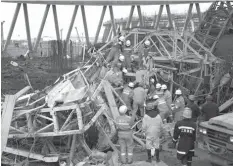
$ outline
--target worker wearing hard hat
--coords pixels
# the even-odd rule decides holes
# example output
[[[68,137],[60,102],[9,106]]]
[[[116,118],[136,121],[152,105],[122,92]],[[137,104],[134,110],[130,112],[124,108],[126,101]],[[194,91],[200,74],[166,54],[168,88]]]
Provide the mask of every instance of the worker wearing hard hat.
[[[163,95],[163,91],[161,89],[161,84],[159,83],[157,83],[155,89],[156,87],[155,94],[158,95],[160,97],[164,96]]]
[[[116,61],[120,58],[119,57],[123,50],[123,46],[124,44],[125,38],[124,36],[120,36],[118,39],[117,43],[112,46],[110,51],[107,57],[106,58],[106,63],[110,63],[112,61]]]
[[[132,110],[132,102],[133,92],[134,84],[133,82],[129,82],[128,84],[129,85],[124,88],[121,96],[123,101],[124,101],[128,109],[128,110]]]
[[[193,95],[189,95],[188,98],[188,102],[187,107],[191,109],[192,113],[192,120],[195,122],[197,122],[197,120],[200,115],[200,109],[196,103],[195,104],[196,97]]]
[[[127,69],[125,67],[125,56],[121,54],[120,54],[119,58],[115,61],[115,59],[112,63],[112,69],[118,71],[122,71],[123,73],[127,73]]]
[[[116,126],[118,131],[118,135],[120,147],[121,154],[120,157],[122,164],[131,164],[133,161],[133,143],[134,143],[132,135],[133,135],[132,127],[136,116],[136,113],[133,113],[132,117],[126,115],[127,110],[127,106],[123,105],[124,106],[120,106],[119,110],[120,116],[116,118]]]
[[[191,166],[192,160],[193,155],[194,157],[194,151],[196,136],[196,123],[191,120],[192,114],[192,112],[190,108],[186,107],[183,112],[183,120],[177,122],[175,125],[173,137],[173,142],[174,143],[170,144],[170,148],[174,148],[176,147],[176,143],[178,142],[177,153],[177,158],[182,161],[181,162],[183,166]]]
[[[182,95],[182,91],[179,89],[178,88],[175,92],[176,98],[174,105],[174,107],[172,107],[173,112],[174,116],[174,121],[176,122],[180,120],[181,120],[183,111],[185,106],[185,102],[183,97]]]
[[[140,51],[141,51],[139,55],[140,55],[139,60],[140,58],[139,67],[141,69],[145,68],[144,65],[145,63],[146,65],[146,57],[147,57],[149,52],[150,42],[151,41],[147,40],[144,42],[143,48],[140,49]]]
[[[153,95],[156,89],[155,88],[155,84],[154,86],[155,82],[154,78],[150,78],[149,82],[148,95],[150,97],[154,97],[151,95]]]
[[[167,88],[167,85],[163,84],[161,87],[162,92],[163,90],[163,95],[168,105],[171,106],[172,102],[172,96],[170,92]]]
[[[127,40],[125,43],[125,47],[123,53],[123,54],[125,57],[125,65],[126,69],[131,71],[131,59],[132,51],[131,44],[130,40]]]
[[[210,95],[209,94],[206,98],[206,102],[202,107],[201,112],[204,117],[204,120],[207,121],[210,119],[219,115],[219,109],[216,103],[213,102],[213,97]]]
[[[146,112],[143,118],[142,123],[142,130],[145,134],[146,138],[146,146],[148,157],[147,163],[148,162],[152,163],[152,159],[155,153],[157,163],[158,162],[160,162],[159,155],[160,139],[159,139],[162,133],[164,133],[164,130],[162,125],[163,123],[161,117],[159,116],[159,112],[157,108],[154,105],[147,102],[146,105]]]
[[[143,116],[144,114],[144,105],[146,98],[147,94],[145,89],[143,87],[143,83],[139,83],[138,87],[135,88],[133,92],[133,112],[137,112],[139,108],[140,112],[140,115]]]

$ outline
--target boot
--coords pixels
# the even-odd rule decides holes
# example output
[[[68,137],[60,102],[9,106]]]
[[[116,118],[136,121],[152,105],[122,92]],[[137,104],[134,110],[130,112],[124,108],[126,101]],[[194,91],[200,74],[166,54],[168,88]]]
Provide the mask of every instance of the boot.
[[[159,149],[157,149],[155,150],[156,154],[156,162],[160,162],[159,155]]]
[[[147,149],[148,159],[145,161],[151,163],[152,161],[151,150],[149,149]]]

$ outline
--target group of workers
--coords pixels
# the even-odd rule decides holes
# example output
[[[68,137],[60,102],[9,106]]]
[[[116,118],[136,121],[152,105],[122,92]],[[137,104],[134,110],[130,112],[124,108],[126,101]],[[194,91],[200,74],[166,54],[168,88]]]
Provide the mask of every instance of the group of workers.
[[[175,95],[174,102],[172,102],[172,95],[165,84],[156,83],[153,77],[149,79],[149,86],[142,82],[129,82],[123,89],[121,97],[125,104],[119,107],[120,116],[115,120],[118,131],[118,135],[121,152],[121,162],[124,164],[129,164],[133,162],[133,150],[134,146],[132,125],[133,126],[138,115],[142,117],[142,130],[146,138],[146,146],[148,157],[148,162],[152,162],[153,156],[156,156],[156,161],[160,163],[159,154],[159,149],[160,145],[159,141],[161,137],[165,132],[163,126],[164,123],[169,122],[175,122],[175,125],[172,144],[171,143],[170,148],[175,148],[178,141],[177,153],[177,157],[181,162],[183,166],[191,166],[192,158],[194,155],[194,148],[196,137],[196,127],[198,118],[202,112],[206,120],[218,115],[218,106],[212,102],[213,98],[209,95],[206,97],[207,103],[203,105],[202,109],[201,111],[195,102],[196,98],[194,95],[189,95],[188,100],[185,100],[180,89],[175,90]],[[131,43],[128,39],[125,43],[125,37],[120,36],[116,44],[112,47],[108,56],[106,59],[106,64],[112,68],[113,72],[125,74],[129,71],[134,72],[141,69],[149,69],[153,63],[149,55],[150,43],[149,39],[144,42],[144,47],[141,54],[137,58],[132,53]]]

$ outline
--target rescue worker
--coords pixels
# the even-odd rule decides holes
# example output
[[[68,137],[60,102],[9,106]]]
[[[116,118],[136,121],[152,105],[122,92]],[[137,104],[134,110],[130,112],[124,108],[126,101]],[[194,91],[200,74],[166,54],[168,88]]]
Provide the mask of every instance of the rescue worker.
[[[133,82],[129,82],[127,87],[124,88],[122,94],[122,99],[125,103],[128,109],[128,110],[132,110],[132,106],[131,106],[133,94],[134,83]]]
[[[112,46],[110,51],[107,57],[106,58],[106,63],[108,64],[112,61],[116,61],[118,60],[121,53],[122,53],[123,47],[124,42],[125,38],[124,36],[120,36],[118,39],[118,42],[114,45]]]
[[[176,147],[176,143],[178,142],[177,153],[177,158],[179,161],[180,159],[183,166],[191,166],[192,160],[193,155],[194,157],[194,151],[196,136],[196,123],[191,120],[192,114],[192,112],[190,108],[186,107],[183,112],[183,120],[177,122],[175,125],[172,144],[170,144],[170,148],[174,148]]]
[[[151,41],[147,40],[144,42],[144,46],[141,50],[142,52],[140,54],[140,58],[139,56],[140,61],[139,64],[139,68],[142,69],[144,68],[144,64],[146,64],[146,57],[147,57],[149,52],[150,42]]]
[[[156,158],[156,162],[160,162],[159,154],[160,140],[161,133],[164,133],[163,125],[161,117],[160,117],[158,109],[153,104],[147,103],[146,108],[146,113],[143,118],[142,123],[142,130],[145,134],[146,138],[146,146],[148,157],[147,163],[148,162],[152,163],[152,159],[155,153]]]
[[[121,54],[119,57],[119,58],[116,62],[115,59],[112,63],[112,69],[115,71],[123,71],[125,74],[127,72],[125,68],[125,59],[124,55]]]
[[[137,112],[139,108],[140,111],[140,115],[143,116],[144,114],[144,105],[146,98],[147,95],[145,94],[147,94],[144,88],[143,87],[143,83],[139,83],[138,86],[139,87],[136,87],[133,91],[133,112]]]
[[[136,113],[133,113],[132,117],[126,115],[127,110],[127,106],[123,105],[119,107],[119,110],[120,116],[116,118],[116,126],[118,131],[118,135],[120,147],[121,155],[120,157],[122,165],[123,164],[131,164],[133,161],[133,147],[134,149],[133,142],[134,144],[133,138],[132,136],[133,132],[131,128],[133,125],[136,115]]]
[[[167,85],[163,84],[161,87],[161,90],[163,90],[163,94],[164,98],[167,103],[168,106],[171,106],[172,102],[172,96],[170,92],[167,88]]]
[[[201,112],[204,117],[205,122],[206,121],[210,121],[208,120],[219,115],[219,109],[216,103],[213,102],[213,97],[210,95],[209,94],[206,98],[206,102],[202,107]]]
[[[154,97],[152,95],[154,94],[155,90],[155,86],[154,85],[155,81],[154,78],[151,78],[149,81],[149,86],[148,93],[149,97]]]
[[[154,105],[156,105],[159,111],[159,113],[164,123],[165,122],[166,122],[169,117],[170,113],[171,115],[171,110],[168,106],[164,98],[162,97],[157,96],[159,95],[155,95],[154,94],[153,99],[157,100],[154,102]]]
[[[161,90],[161,84],[159,83],[157,83],[155,89],[156,87],[155,93],[153,94],[159,95],[160,98],[163,94],[163,92]]]
[[[195,122],[197,122],[197,120],[200,115],[200,109],[196,103],[195,102],[195,96],[193,95],[189,95],[188,98],[188,102],[187,107],[191,109],[192,113],[192,120]]]
[[[125,66],[127,70],[131,71],[132,70],[131,67],[131,59],[132,51],[131,44],[130,40],[128,40],[125,42],[125,46],[123,54],[125,57]]]
[[[184,99],[182,95],[182,91],[179,89],[178,88],[175,92],[176,98],[174,107],[172,109],[174,116],[174,121],[176,122],[180,120],[181,120],[184,108],[185,108],[185,103]]]

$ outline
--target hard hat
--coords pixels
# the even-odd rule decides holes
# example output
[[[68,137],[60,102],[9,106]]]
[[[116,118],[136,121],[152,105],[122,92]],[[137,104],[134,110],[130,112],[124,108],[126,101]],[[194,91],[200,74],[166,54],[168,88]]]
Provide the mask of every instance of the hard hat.
[[[178,88],[175,92],[176,95],[181,95],[182,93],[183,92],[179,89]]]
[[[191,118],[192,116],[192,110],[190,108],[186,107],[185,106],[183,113],[183,117],[186,118]]]
[[[121,107],[120,105],[119,112],[121,114],[125,114],[127,111],[127,106],[123,105]]]
[[[134,83],[133,82],[129,82],[128,86],[132,88],[134,87]]]
[[[167,89],[167,85],[163,84],[161,87],[162,90],[166,90]]]
[[[147,112],[148,111],[153,110],[155,106],[154,107],[153,103],[147,103],[145,108]]]
[[[212,101],[213,99],[214,98],[210,95],[209,94],[206,98],[207,101]]]
[[[120,36],[118,39],[119,41],[124,42],[125,38],[124,36]]]
[[[128,73],[127,69],[123,68],[122,72],[124,73]]]
[[[125,58],[124,55],[120,54],[119,59],[120,61],[124,61]]]
[[[150,80],[153,84],[155,81],[152,77]]]
[[[127,40],[125,44],[125,45],[129,47],[131,44],[130,40]]]
[[[150,44],[150,41],[148,40],[147,40],[143,43],[147,46],[151,45]]]
[[[154,99],[158,99],[160,97],[158,95],[154,95],[153,98]]]
[[[157,83],[156,86],[156,88],[161,88],[161,84],[159,83]]]
[[[195,101],[195,96],[193,95],[189,95],[188,98],[189,100],[194,101]]]

